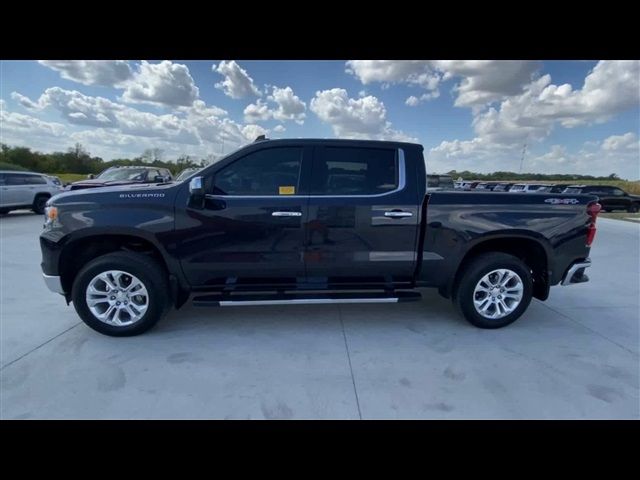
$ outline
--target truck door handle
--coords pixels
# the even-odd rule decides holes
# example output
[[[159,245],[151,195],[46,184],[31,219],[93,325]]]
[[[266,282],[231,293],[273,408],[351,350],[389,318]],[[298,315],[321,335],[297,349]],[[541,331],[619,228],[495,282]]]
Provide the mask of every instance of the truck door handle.
[[[302,212],[290,211],[274,211],[273,213],[272,211],[272,216],[277,217],[298,217],[302,216]]]
[[[409,212],[399,211],[388,211],[384,213],[385,218],[386,217],[397,218],[409,217],[413,216],[413,213]]]

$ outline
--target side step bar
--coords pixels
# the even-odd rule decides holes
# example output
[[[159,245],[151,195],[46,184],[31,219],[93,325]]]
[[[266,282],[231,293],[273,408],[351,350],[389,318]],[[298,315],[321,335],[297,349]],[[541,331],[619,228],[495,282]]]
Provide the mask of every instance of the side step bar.
[[[296,305],[329,304],[368,303],[393,303],[411,301],[418,301],[422,298],[419,292],[368,293],[340,293],[312,294],[275,294],[268,295],[213,294],[194,297],[191,303],[195,306],[254,306],[277,305]]]

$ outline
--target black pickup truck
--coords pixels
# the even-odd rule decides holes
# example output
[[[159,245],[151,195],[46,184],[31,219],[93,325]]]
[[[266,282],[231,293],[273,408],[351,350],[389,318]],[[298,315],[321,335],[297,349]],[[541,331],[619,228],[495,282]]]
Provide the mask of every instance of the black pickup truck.
[[[48,203],[41,240],[43,277],[51,290],[64,295],[87,325],[102,333],[115,336],[136,335],[149,329],[172,307],[179,308],[190,299],[195,305],[212,306],[378,302],[396,302],[420,299],[419,287],[433,287],[456,305],[468,321],[481,328],[497,328],[510,324],[526,310],[532,297],[546,300],[551,285],[587,282],[585,273],[599,207],[594,195],[521,194],[450,191],[427,192],[423,147],[412,143],[345,140],[261,140],[240,149],[182,182],[82,190],[58,195]]]

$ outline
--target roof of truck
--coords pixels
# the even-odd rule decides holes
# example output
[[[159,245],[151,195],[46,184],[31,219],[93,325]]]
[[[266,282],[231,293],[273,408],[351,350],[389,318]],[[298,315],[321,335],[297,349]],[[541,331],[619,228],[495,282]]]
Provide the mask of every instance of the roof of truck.
[[[328,138],[288,138],[286,139],[269,139],[259,140],[258,143],[281,144],[352,144],[362,146],[380,147],[381,146],[407,146],[423,148],[421,144],[416,143],[395,141],[381,140],[342,139]]]

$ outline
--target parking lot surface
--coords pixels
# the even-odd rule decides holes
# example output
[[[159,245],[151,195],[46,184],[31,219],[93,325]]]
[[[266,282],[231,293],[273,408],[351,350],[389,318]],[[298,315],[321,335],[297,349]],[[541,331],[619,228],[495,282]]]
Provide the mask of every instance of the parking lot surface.
[[[0,418],[5,419],[175,419],[461,419],[639,419],[640,225],[614,220],[599,219],[588,284],[553,288],[548,302],[533,301],[527,313],[512,325],[498,331],[472,328],[436,291],[424,290],[422,302],[395,304],[206,308],[187,307],[171,313],[146,335],[129,338],[110,338],[97,333],[85,326],[61,297],[48,291],[41,279],[38,237],[43,218],[24,211],[0,217]]]

